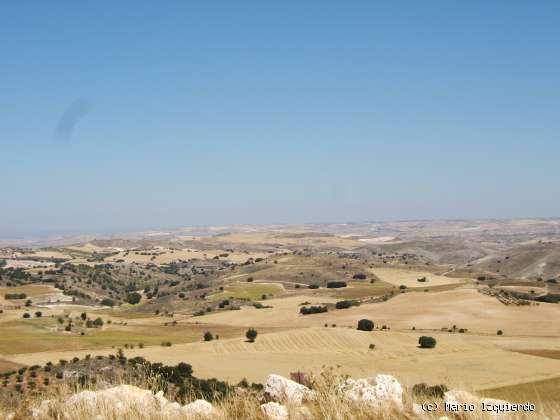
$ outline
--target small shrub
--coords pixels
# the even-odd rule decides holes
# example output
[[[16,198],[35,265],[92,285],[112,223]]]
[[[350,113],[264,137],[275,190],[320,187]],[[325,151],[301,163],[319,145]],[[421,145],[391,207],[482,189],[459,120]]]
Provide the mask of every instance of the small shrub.
[[[443,398],[446,391],[448,391],[448,387],[446,385],[442,384],[437,385],[429,386],[424,383],[414,384],[412,391],[413,395],[420,397]]]
[[[361,331],[372,331],[374,328],[374,322],[368,319],[362,319],[358,321],[358,324],[357,329]]]
[[[501,336],[502,334],[503,336],[503,331],[502,330],[498,330],[497,333],[497,335]]]
[[[251,328],[249,329],[248,329],[246,333],[246,337],[250,342],[254,342],[258,334],[258,333],[255,329]]]
[[[300,308],[300,314],[305,315],[321,313],[328,312],[328,308],[325,306],[315,306],[305,307],[305,306]]]
[[[100,303],[104,306],[108,306],[112,307],[116,304],[115,303],[112,299],[107,298],[103,298]]]
[[[24,293],[6,293],[5,295],[5,299],[9,300],[13,300],[26,299],[27,297],[28,296]]]
[[[130,304],[138,304],[140,301],[142,296],[138,293],[136,292],[132,292],[127,295],[125,301]]]
[[[353,306],[359,306],[360,304],[358,301],[354,300],[344,300],[342,301],[338,301],[335,305],[336,309],[345,309],[349,308]]]
[[[421,336],[419,339],[419,346],[422,348],[435,348],[436,346],[436,341],[433,337],[427,336]]]
[[[208,332],[205,332],[203,337],[204,341],[212,341],[214,338],[213,334],[211,332],[207,331]]]

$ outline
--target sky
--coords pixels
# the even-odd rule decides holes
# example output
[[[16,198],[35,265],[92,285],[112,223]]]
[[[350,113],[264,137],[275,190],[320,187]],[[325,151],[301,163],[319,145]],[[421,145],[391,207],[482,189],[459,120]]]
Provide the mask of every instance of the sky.
[[[556,1],[281,1],[149,1],[82,1],[5,1],[0,12],[0,238],[53,233],[104,232],[168,227],[248,223],[295,223],[422,219],[458,219],[560,216],[560,2]]]

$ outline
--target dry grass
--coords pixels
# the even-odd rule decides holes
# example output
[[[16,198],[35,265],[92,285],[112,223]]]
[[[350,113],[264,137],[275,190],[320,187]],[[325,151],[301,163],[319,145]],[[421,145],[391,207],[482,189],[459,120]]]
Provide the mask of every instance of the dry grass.
[[[290,419],[365,420],[413,419],[420,418],[435,419],[447,414],[440,408],[444,405],[441,400],[432,399],[441,405],[438,411],[431,413],[424,413],[420,416],[414,414],[412,404],[423,402],[412,395],[409,389],[405,389],[403,401],[405,407],[402,411],[389,404],[384,405],[381,409],[375,409],[362,403],[347,400],[341,390],[340,385],[346,378],[332,369],[325,369],[318,375],[311,378],[312,387],[316,394],[312,401],[305,401],[303,408],[287,404]],[[50,408],[46,414],[36,417],[41,420],[57,420],[63,418],[69,420],[88,420],[93,418],[101,420],[114,420],[126,418],[132,420],[163,420],[187,418],[191,417],[174,415],[170,417],[156,407],[139,407],[125,401],[121,408],[98,401],[93,407],[81,404],[69,407],[66,403],[71,395],[83,390],[100,390],[116,384],[97,383],[82,389],[67,384],[51,389],[48,393],[34,396],[24,396],[20,398],[0,401],[0,414],[5,418],[11,413],[13,420],[22,420],[31,417],[31,409],[40,406],[42,401],[48,399]],[[235,420],[239,419],[264,420],[260,407],[264,400],[262,393],[239,389],[223,399],[213,402],[215,413],[211,418],[218,420]],[[544,418],[556,418],[560,413],[560,403],[543,403],[537,394],[535,400],[530,401],[536,404],[537,412],[528,414],[514,413],[507,419]],[[146,377],[133,384],[155,392],[163,388],[159,378]],[[464,419],[483,420],[496,418],[491,415],[476,409],[472,414],[458,417]],[[118,384],[126,383],[126,379],[122,377]]]

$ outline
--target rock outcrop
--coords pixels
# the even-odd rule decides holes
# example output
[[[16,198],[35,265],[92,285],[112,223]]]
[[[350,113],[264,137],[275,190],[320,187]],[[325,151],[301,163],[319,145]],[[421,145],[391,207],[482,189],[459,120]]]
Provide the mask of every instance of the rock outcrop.
[[[57,418],[65,419],[74,418],[93,418],[100,420],[118,418],[132,418],[152,415],[164,419],[188,419],[219,418],[224,414],[205,400],[197,400],[185,405],[167,400],[161,391],[155,394],[150,391],[126,384],[98,391],[82,391],[70,397],[64,402],[55,403],[44,399],[39,406],[31,410],[32,417],[38,420]],[[413,403],[411,407],[405,410],[403,403],[403,387],[392,375],[378,375],[373,378],[365,379],[348,379],[341,384],[337,392],[336,400],[364,405],[374,411],[379,410],[399,418],[411,418],[427,418],[421,406]],[[259,406],[261,411],[266,420],[288,420],[292,417],[299,419],[315,419],[311,412],[321,412],[316,410],[323,402],[318,394],[307,387],[291,380],[278,375],[268,375],[264,391],[268,402]],[[467,392],[458,390],[452,390],[445,393],[444,397],[445,403],[458,406],[466,404],[508,404],[505,401],[481,398]],[[499,417],[506,417],[502,414],[495,413]]]
[[[341,390],[347,399],[356,402],[364,403],[374,408],[380,408],[386,405],[391,405],[400,410],[404,409],[402,399],[403,393],[403,389],[399,382],[392,375],[377,375],[374,380],[362,379],[355,380],[350,378],[342,385]]]
[[[261,410],[263,414],[267,419],[272,420],[287,420],[289,417],[288,411],[286,407],[278,403],[274,402],[270,402],[261,405]]]
[[[183,418],[195,417],[197,418],[212,417],[215,411],[212,404],[204,400],[197,400],[183,406],[176,402],[171,402],[166,399],[161,391],[154,395],[151,391],[128,385],[121,385],[115,387],[97,391],[82,391],[69,398],[64,404],[63,416],[68,417],[67,413],[82,412],[86,414],[95,414],[100,419],[132,413],[159,413],[162,417]],[[32,410],[33,417],[38,419],[48,417],[51,409],[50,401],[44,400],[39,407]]]
[[[274,401],[278,402],[294,404],[295,405],[301,405],[304,400],[313,400],[313,392],[305,386],[276,374],[270,374],[267,378],[266,384],[264,389],[267,396]]]

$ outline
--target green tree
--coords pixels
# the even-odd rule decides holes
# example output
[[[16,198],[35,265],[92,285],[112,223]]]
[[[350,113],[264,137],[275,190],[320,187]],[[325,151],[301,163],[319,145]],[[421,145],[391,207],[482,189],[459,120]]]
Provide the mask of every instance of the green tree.
[[[373,321],[366,319],[362,319],[360,320],[359,320],[357,329],[363,331],[371,331],[374,329],[374,325]]]
[[[130,304],[137,304],[139,303],[141,299],[141,295],[140,294],[136,292],[131,292],[133,293],[129,293],[126,297],[126,302]]]
[[[246,337],[250,342],[254,342],[258,334],[256,330],[252,328],[249,328],[246,333]]]
[[[419,339],[419,344],[421,348],[434,348],[436,345],[436,341],[433,337],[427,336],[421,336]]]

